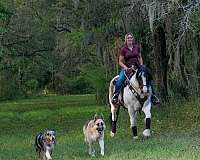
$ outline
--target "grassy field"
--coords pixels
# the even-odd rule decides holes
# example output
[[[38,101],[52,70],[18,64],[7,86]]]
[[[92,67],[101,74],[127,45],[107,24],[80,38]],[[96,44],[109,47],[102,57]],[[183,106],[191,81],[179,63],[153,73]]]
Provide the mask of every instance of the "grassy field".
[[[138,116],[138,126],[139,138],[136,142],[131,139],[131,131],[129,127],[129,118],[126,110],[122,109],[120,111],[118,126],[118,132],[115,138],[111,138],[109,135],[110,128],[109,121],[109,107],[107,106],[96,105],[93,95],[83,95],[81,96],[56,96],[36,98],[6,102],[0,103],[0,160],[33,160],[37,159],[33,145],[34,143],[34,138],[37,133],[42,131],[46,128],[54,128],[57,132],[57,144],[53,155],[53,159],[58,160],[100,159],[111,160],[131,159],[138,160],[181,160],[200,159],[200,99],[182,104],[171,104],[170,106],[156,107],[152,107],[152,138],[142,142],[142,132],[144,128],[144,114]],[[83,138],[82,127],[87,120],[93,118],[93,115],[97,112],[103,113],[107,126],[105,137],[105,155],[103,158],[97,154],[95,158],[90,158],[87,153],[87,147],[84,143]]]

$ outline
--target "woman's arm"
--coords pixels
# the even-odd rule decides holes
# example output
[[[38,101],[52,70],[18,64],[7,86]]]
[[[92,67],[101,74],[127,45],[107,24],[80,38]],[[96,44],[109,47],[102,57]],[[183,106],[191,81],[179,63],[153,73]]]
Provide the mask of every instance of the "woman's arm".
[[[119,58],[119,63],[120,67],[121,67],[126,70],[127,69],[129,68],[124,64],[125,60],[124,61],[124,56],[120,55]]]

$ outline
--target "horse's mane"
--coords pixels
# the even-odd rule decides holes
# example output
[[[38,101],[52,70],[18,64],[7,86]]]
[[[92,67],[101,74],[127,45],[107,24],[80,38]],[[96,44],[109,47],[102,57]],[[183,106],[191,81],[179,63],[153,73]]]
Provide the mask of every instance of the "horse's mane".
[[[139,79],[140,77],[140,73],[144,72],[145,76],[148,77],[148,80],[152,80],[152,75],[149,68],[144,65],[139,65],[136,73],[136,78]]]

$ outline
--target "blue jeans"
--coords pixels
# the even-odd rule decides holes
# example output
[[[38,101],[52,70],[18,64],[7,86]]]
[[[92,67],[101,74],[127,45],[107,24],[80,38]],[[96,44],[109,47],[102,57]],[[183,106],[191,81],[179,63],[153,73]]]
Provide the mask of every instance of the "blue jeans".
[[[119,77],[115,82],[115,90],[114,94],[119,94],[122,87],[122,85],[124,82],[126,78],[125,75],[125,71],[123,68],[120,72]]]

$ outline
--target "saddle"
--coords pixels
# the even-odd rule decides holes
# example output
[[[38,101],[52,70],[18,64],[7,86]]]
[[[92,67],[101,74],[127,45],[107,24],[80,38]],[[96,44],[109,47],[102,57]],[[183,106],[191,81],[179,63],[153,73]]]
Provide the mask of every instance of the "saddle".
[[[131,68],[130,68],[125,71],[126,79],[122,85],[122,87],[118,97],[118,105],[124,106],[124,102],[123,98],[124,92],[124,88],[129,84],[129,80],[127,79],[130,79],[135,73],[135,69]],[[113,82],[114,85],[115,83],[118,78],[117,76],[116,78]]]
[[[128,85],[130,89],[133,93],[133,94],[137,94],[135,95],[142,107],[144,103],[147,99],[147,97],[145,97],[141,98],[139,94],[137,92],[132,85],[131,86],[129,80],[135,73],[137,68],[135,66],[133,67],[132,67],[126,70],[125,73],[126,79],[124,83],[122,84],[122,88],[119,94],[118,99],[118,105],[124,106],[124,102],[123,98],[124,92],[124,88]],[[116,78],[114,82],[118,79]]]

